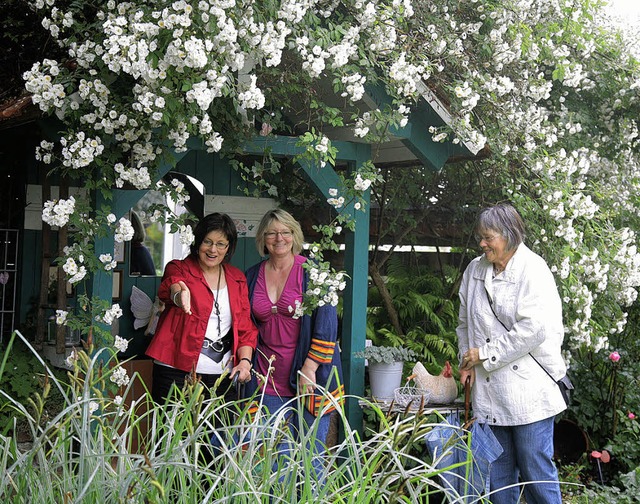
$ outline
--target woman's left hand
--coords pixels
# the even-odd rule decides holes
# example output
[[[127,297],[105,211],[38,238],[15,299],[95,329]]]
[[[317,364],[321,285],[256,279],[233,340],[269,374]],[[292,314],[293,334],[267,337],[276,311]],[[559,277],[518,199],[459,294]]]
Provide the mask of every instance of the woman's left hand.
[[[462,371],[468,371],[472,369],[481,362],[479,355],[479,348],[470,348],[463,356],[459,369]]]
[[[315,389],[316,385],[316,376],[317,364],[315,367],[311,364],[307,360],[301,369],[299,375],[299,393],[302,394],[309,393],[313,393]]]
[[[241,360],[239,364],[232,369],[231,374],[232,379],[238,374],[238,383],[247,383],[251,378],[251,367],[250,363],[245,360]]]

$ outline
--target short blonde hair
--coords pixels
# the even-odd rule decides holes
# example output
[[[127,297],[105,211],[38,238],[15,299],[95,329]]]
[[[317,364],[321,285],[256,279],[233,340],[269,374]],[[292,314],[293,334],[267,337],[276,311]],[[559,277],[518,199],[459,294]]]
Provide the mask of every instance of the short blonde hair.
[[[291,230],[293,242],[292,245],[292,253],[297,255],[302,251],[304,240],[303,232],[299,223],[290,213],[282,209],[275,209],[267,212],[262,218],[258,226],[256,233],[256,247],[259,254],[263,257],[268,255],[268,251],[265,245],[265,234],[275,220]]]

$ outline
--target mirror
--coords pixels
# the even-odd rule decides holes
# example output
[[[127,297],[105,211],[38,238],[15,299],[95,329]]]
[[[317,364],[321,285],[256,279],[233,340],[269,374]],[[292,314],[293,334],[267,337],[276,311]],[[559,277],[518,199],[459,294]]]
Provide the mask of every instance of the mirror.
[[[129,244],[129,276],[162,276],[164,264],[163,259],[165,236],[164,226],[157,222],[152,222],[147,211],[152,204],[164,203],[164,197],[159,191],[148,191],[131,210],[130,219],[134,229],[134,235]]]
[[[153,190],[148,191],[131,210],[129,217],[134,229],[134,235],[129,245],[129,276],[162,276],[166,263],[175,258],[185,258],[189,252],[189,247],[181,243],[179,234],[171,234],[169,227],[150,219],[149,207],[156,204],[163,204],[169,206],[173,212],[179,215],[189,210],[199,218],[202,218],[204,186],[197,179],[181,174],[172,172],[163,178],[169,184],[172,178],[176,178],[184,183],[190,195],[188,209],[172,201],[167,201],[161,192]]]
[[[134,230],[134,234],[130,244],[129,274],[132,276],[155,276],[158,274],[155,267],[158,257],[157,252],[158,248],[156,242],[153,238],[156,233],[153,233],[155,227],[152,222],[144,225],[138,211],[132,209],[130,213],[130,220]],[[151,250],[157,253],[155,262]],[[148,239],[147,228],[152,232]],[[159,245],[162,246],[162,239]]]

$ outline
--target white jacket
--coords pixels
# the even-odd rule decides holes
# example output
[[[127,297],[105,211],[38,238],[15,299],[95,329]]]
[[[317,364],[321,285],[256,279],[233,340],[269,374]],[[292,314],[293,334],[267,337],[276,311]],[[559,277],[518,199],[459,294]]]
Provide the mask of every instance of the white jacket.
[[[476,379],[473,388],[473,412],[478,421],[501,426],[524,425],[554,416],[567,408],[555,381],[566,374],[566,366],[561,355],[561,348],[564,332],[561,300],[552,274],[544,260],[522,243],[510,260],[504,272],[493,278],[493,266],[484,255],[473,260],[464,272],[459,294],[461,303],[457,330],[460,356],[470,348],[478,348],[482,364],[475,367]],[[532,358],[529,353],[554,377],[553,381]],[[499,320],[492,312],[489,297]]]

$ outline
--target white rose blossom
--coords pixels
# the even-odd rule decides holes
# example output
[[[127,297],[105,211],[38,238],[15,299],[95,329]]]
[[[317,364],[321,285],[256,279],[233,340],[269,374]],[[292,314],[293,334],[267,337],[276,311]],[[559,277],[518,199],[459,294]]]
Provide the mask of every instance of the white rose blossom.
[[[118,263],[112,258],[111,254],[101,254],[99,257],[100,262],[103,264],[105,271],[109,271],[114,269]]]
[[[130,379],[125,368],[120,366],[115,368],[111,374],[110,379],[115,384],[120,387],[128,385]]]
[[[59,325],[65,325],[66,323],[67,318],[68,314],[68,311],[57,309],[56,312],[56,324]]]
[[[122,353],[126,352],[126,351],[128,347],[129,341],[117,335],[115,337],[114,346],[118,351]]]
[[[124,217],[119,219],[119,223],[117,227],[115,232],[114,239],[116,242],[121,243],[126,241],[130,241],[133,237],[134,233],[134,229],[131,221]]]
[[[371,184],[371,180],[367,179],[363,179],[362,174],[358,173],[355,178],[354,183],[354,189],[358,191],[365,191],[369,188]]]
[[[48,201],[45,203],[42,215],[42,220],[52,226],[64,227],[68,222],[70,216],[75,212],[75,198],[71,196],[66,200]]]
[[[183,245],[190,245],[194,242],[195,238],[193,234],[193,231],[190,225],[181,225],[179,230],[180,240]]]
[[[118,303],[114,303],[112,307],[106,310],[101,320],[108,325],[112,324],[114,320],[121,317],[123,313]]]

